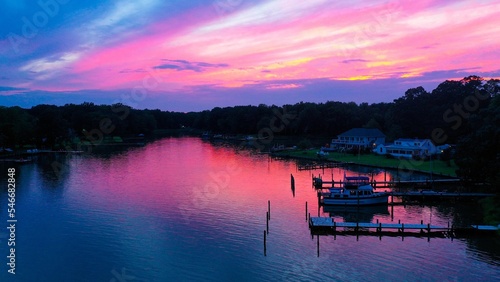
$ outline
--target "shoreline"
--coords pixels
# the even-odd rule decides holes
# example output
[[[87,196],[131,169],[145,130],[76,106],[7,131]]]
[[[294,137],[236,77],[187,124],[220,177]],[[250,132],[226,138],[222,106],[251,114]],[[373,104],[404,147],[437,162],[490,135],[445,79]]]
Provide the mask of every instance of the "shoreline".
[[[272,157],[301,160],[336,163],[350,165],[356,165],[375,168],[407,171],[450,178],[459,179],[454,171],[451,172],[452,169],[456,169],[456,166],[450,164],[448,171],[443,171],[443,161],[437,160],[432,161],[437,165],[437,170],[418,169],[417,167],[426,165],[431,163],[429,161],[425,161],[421,164],[413,164],[412,165],[412,160],[402,159],[393,159],[371,154],[363,155],[352,155],[344,154],[339,158],[340,153],[336,153],[320,158],[316,155],[317,150],[313,149],[301,150],[274,152],[268,154]],[[375,161],[380,161],[377,163],[372,163]],[[413,161],[414,162],[423,162],[421,161]]]

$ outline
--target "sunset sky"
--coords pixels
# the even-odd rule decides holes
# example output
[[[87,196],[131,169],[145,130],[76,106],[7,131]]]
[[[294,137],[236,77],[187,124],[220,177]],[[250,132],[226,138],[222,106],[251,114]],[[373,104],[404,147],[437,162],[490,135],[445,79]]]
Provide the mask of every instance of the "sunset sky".
[[[220,106],[271,104],[280,105],[299,102],[353,101],[357,103],[389,102],[403,95],[408,88],[422,86],[429,92],[446,79],[458,79],[474,74],[488,78],[500,78],[500,1],[415,1],[253,0],[198,0],[89,1],[49,0],[32,1],[22,0],[1,0],[0,19],[0,105],[30,107],[39,103],[56,104],[91,102],[99,104],[123,103],[138,108],[155,108],[174,111],[197,111]]]

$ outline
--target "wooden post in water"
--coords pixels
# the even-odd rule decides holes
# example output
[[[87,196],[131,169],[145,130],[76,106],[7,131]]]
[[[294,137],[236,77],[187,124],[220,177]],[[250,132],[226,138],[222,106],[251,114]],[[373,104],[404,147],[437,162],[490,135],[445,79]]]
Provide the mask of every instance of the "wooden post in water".
[[[319,257],[319,235],[317,235],[317,257]]]
[[[264,242],[263,240],[264,244],[264,256],[267,256],[267,251],[266,236],[266,232],[264,229]]]
[[[308,208],[308,204],[306,200],[305,206],[305,210],[306,220],[307,221]]]
[[[320,208],[321,204],[321,193],[323,193],[318,191],[317,195],[318,199],[318,210]],[[318,215],[319,217],[319,214]]]
[[[357,220],[356,225],[356,241],[359,241],[359,223]]]
[[[266,212],[266,228],[268,234],[269,232],[269,212]]]
[[[270,220],[270,200],[268,200],[268,220]]]

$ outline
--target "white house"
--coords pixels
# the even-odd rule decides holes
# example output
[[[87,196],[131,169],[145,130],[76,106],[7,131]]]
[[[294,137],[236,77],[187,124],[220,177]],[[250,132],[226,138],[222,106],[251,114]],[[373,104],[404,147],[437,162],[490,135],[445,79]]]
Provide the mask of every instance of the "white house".
[[[433,143],[430,139],[396,139],[393,144],[387,145],[381,144],[377,145],[373,152],[383,155],[387,154],[391,155],[395,157],[410,158],[419,157],[424,157],[432,155],[439,153],[438,149]]]
[[[379,129],[373,128],[354,128],[338,135],[337,139],[333,139],[331,143],[331,149],[346,149],[361,148],[365,149],[368,148],[372,148],[380,144],[385,144],[385,136]]]

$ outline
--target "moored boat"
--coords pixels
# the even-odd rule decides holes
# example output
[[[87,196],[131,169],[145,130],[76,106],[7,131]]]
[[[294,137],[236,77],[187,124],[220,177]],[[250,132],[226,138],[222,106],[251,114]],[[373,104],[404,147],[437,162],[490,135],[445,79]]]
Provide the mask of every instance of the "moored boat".
[[[369,183],[369,177],[359,176],[357,177],[344,177],[344,186],[341,188],[330,188],[328,192],[321,193],[322,198],[321,201],[324,205],[378,205],[387,204],[389,194],[385,192],[375,192],[373,187]]]

